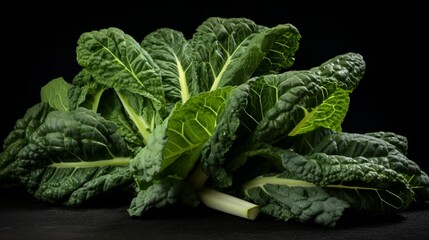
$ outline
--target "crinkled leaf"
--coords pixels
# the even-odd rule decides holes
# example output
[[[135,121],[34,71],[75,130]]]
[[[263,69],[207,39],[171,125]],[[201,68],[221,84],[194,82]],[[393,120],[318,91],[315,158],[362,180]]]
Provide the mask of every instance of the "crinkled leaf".
[[[322,64],[319,68],[315,68],[311,70],[291,71],[275,75],[266,75],[257,79],[251,90],[250,101],[249,107],[246,110],[248,117],[243,119],[243,124],[253,135],[252,142],[273,142],[286,135],[292,135],[301,134],[312,130],[318,127],[324,127],[337,130],[341,130],[341,124],[347,112],[348,108],[349,98],[348,93],[352,91],[359,81],[365,66],[362,56],[354,53],[350,53],[338,56]],[[343,70],[340,75],[336,72],[322,71],[317,71],[317,69],[330,69],[333,68],[339,68]],[[349,72],[347,66],[355,64],[359,64],[359,71],[354,70]],[[330,68],[325,67],[324,64],[329,64]],[[339,65],[332,65],[336,63]]]
[[[334,227],[339,219],[343,215],[344,209],[351,207],[347,202],[327,193],[320,187],[309,182],[292,179],[286,172],[278,175],[269,175],[256,178],[244,186],[246,197],[261,206],[261,213],[279,220],[286,221],[293,220],[301,222],[314,222],[318,224],[330,227]]]
[[[135,157],[131,160],[130,165],[130,169],[132,173],[133,173],[138,184],[152,181],[154,177],[160,172],[161,166],[163,159],[163,152],[167,139],[166,133],[168,124],[168,119],[164,123],[157,126],[149,137],[147,143],[145,147],[140,149]]]
[[[127,115],[130,120],[134,125],[141,136],[143,140],[142,145],[146,144],[146,142],[155,127],[163,121],[162,117],[162,113],[157,111],[152,104],[152,102],[138,94],[133,93],[126,91],[116,91],[117,95]]]
[[[49,112],[55,110],[47,103],[38,103],[27,110],[22,118],[18,119],[15,124],[13,129],[4,140],[1,153],[0,154],[0,186],[5,187],[12,187],[17,185],[21,185],[20,174],[21,176],[21,170],[19,166],[19,162],[15,159],[20,150],[27,145],[29,138],[38,127],[44,122],[46,117]]]
[[[362,212],[384,214],[401,211],[407,208],[414,198],[414,193],[404,177],[395,171],[369,160],[362,156],[351,157],[340,155],[329,155],[325,153],[314,153],[310,155],[300,155],[291,151],[284,151],[281,156],[284,167],[286,171],[292,173],[295,179],[307,181],[323,187],[332,195],[340,198],[348,202],[354,208]]]
[[[171,114],[162,125],[158,126],[150,137],[147,146],[142,149],[132,162],[133,172],[137,172],[136,178],[146,182],[154,179],[161,179],[170,175],[182,178],[186,178],[189,173],[194,167],[201,154],[202,149],[213,133],[221,115],[226,107],[225,102],[234,87],[226,87],[210,92],[204,92],[191,98],[184,104],[178,104]]]
[[[202,90],[213,90],[219,87],[230,85],[238,85],[248,80],[257,70],[261,73],[266,73],[272,71],[276,72],[293,64],[294,60],[293,56],[298,47],[298,41],[300,36],[296,28],[289,24],[280,25],[273,28],[269,28],[257,25],[251,20],[244,18],[225,18],[213,17],[208,19],[199,26],[190,41],[196,51],[197,71]]]
[[[347,53],[338,55],[336,57],[329,59],[323,63],[319,66],[311,68],[310,71],[314,72],[324,78],[325,78],[325,81],[331,81],[336,82],[341,89],[353,91],[358,85],[365,72],[366,68],[366,63],[365,63],[362,55],[357,53],[351,52]]]
[[[226,108],[224,112],[221,116],[217,125],[211,137],[204,147],[201,156],[201,161],[203,168],[210,176],[213,181],[215,181],[218,187],[224,187],[232,185],[232,175],[225,168],[225,163],[227,160],[226,154],[237,139],[237,130],[240,125],[240,118],[244,111],[247,105],[247,101],[250,87],[249,84],[243,84],[236,87],[231,93],[226,102]]]
[[[428,199],[429,195],[429,178],[414,161],[410,160],[403,152],[407,147],[407,142],[403,136],[389,132],[374,132],[365,134],[353,133],[342,133],[320,129],[319,131],[315,131],[295,140],[294,145],[295,150],[303,154],[311,154],[321,152],[331,155],[337,155],[351,157],[357,160],[369,161],[377,165],[380,165],[393,170],[405,177],[419,199]]]
[[[102,29],[98,31],[93,31],[82,34],[78,41],[77,54],[78,63],[89,71],[96,82],[115,89],[128,115],[135,125],[145,141],[147,140],[149,134],[166,114],[166,105],[161,78],[158,67],[149,54],[130,36],[124,33],[121,29],[113,28]],[[134,104],[138,100],[140,104]],[[145,105],[140,105],[143,101]],[[133,99],[129,99],[130,95]]]
[[[69,91],[68,96],[72,105],[71,109],[75,109],[79,107],[84,107],[93,111],[94,112],[99,112],[99,107],[101,98],[105,90],[109,88],[108,86],[99,83],[95,81],[91,73],[84,67],[74,78],[72,83],[73,87]]]
[[[139,191],[137,196],[133,198],[129,207],[128,212],[130,216],[140,216],[152,209],[161,208],[165,208],[174,205],[182,204],[185,206],[189,206],[196,207],[199,203],[198,197],[193,189],[185,181],[172,178],[166,178],[152,185],[146,189]]]
[[[79,108],[70,112],[50,111],[45,120],[29,137],[28,143],[16,156],[21,172],[20,176],[21,180],[31,193],[39,200],[67,205],[78,205],[98,196],[131,184],[133,180],[128,168],[129,152],[123,139],[117,132],[116,126],[113,122],[107,121],[97,114],[85,108]]]
[[[125,90],[145,96],[152,101],[155,108],[160,110],[165,103],[161,79],[157,66],[153,61],[150,55],[133,38],[117,28],[112,27],[105,29],[83,33],[78,40],[77,55],[77,60],[79,64],[89,70],[97,82],[99,82],[113,88],[121,90]]]
[[[390,132],[381,131],[377,131],[375,132],[368,132],[364,134],[368,135],[373,136],[383,140],[395,146],[402,154],[406,155],[408,152],[408,139],[404,136],[396,133]]]
[[[177,174],[180,176],[185,177],[194,166],[195,162],[199,159],[203,147],[211,137],[226,106],[226,100],[231,92],[235,88],[229,87],[224,87],[215,91],[202,93],[190,99],[184,104],[173,111],[168,121],[168,128],[166,133],[168,140],[165,148],[163,152],[164,157],[161,168],[164,169],[169,166],[171,174]]]
[[[194,60],[194,50],[185,38],[182,32],[167,28],[161,28],[147,35],[140,44],[150,55],[154,61],[159,67],[165,94],[167,101],[171,103],[181,102],[185,102],[192,96],[199,92],[195,74],[195,70],[192,65],[197,63]]]

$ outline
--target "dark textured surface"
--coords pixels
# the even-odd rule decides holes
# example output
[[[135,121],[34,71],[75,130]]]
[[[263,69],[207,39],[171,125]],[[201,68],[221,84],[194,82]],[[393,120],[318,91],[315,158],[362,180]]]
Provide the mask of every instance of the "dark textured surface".
[[[164,209],[158,210],[140,218],[132,218],[127,214],[127,204],[116,204],[112,206],[95,207],[82,209],[63,208],[35,202],[32,198],[25,193],[2,191],[0,197],[0,239],[4,240],[25,239],[150,239],[172,239],[176,240],[185,239],[244,239],[248,240],[257,239],[321,239],[379,239],[428,239],[429,235],[429,204],[423,203],[414,205],[406,211],[393,216],[383,217],[367,217],[351,215],[344,215],[335,228],[328,228],[318,225],[293,222],[281,222],[261,216],[252,221],[233,216],[203,207],[190,209],[178,208],[171,210]]]

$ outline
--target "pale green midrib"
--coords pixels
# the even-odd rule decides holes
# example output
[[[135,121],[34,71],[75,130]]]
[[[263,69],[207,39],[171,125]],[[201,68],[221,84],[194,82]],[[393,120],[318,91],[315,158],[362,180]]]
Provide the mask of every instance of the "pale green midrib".
[[[98,91],[94,96],[94,102],[92,106],[92,110],[93,112],[97,112],[99,104],[101,97],[104,92],[104,88],[102,91]]]
[[[401,200],[400,196],[397,195],[388,190],[370,187],[354,186],[348,186],[340,184],[331,184],[324,186],[319,186],[310,182],[305,181],[301,180],[289,179],[284,179],[273,177],[258,177],[248,182],[243,185],[243,188],[246,193],[251,189],[257,187],[261,188],[265,193],[269,195],[268,191],[263,186],[267,184],[284,185],[290,187],[318,187],[327,188],[346,189],[350,189],[355,191],[360,190],[365,190],[376,191],[378,195],[379,190],[383,191],[383,190],[396,197]],[[396,206],[392,204],[380,197],[381,201],[390,206],[394,208],[400,208],[400,206]]]
[[[228,55],[227,59],[224,64],[221,70],[214,80],[214,81],[211,87],[210,91],[213,91],[217,89],[221,79],[222,79],[222,77],[227,68],[230,64],[232,62],[232,58],[237,50],[238,49],[239,49],[244,41],[242,41],[234,50],[231,54],[225,49],[224,49],[225,51]],[[216,75],[215,73],[214,75]]]
[[[178,155],[180,155],[186,152],[197,148],[203,144],[205,144],[212,135],[212,133],[208,132],[207,136],[204,137],[200,139],[196,142],[192,142],[190,139],[186,138],[184,133],[181,130],[180,132],[175,129],[172,128],[167,130],[176,133],[179,137],[180,135],[182,140],[186,141],[187,145],[187,147],[181,147],[177,145],[175,141],[169,141],[169,144],[174,145],[180,151],[164,151],[163,156],[164,154],[164,159],[167,159],[172,158]],[[169,136],[168,132],[166,136]]]
[[[132,120],[135,124],[143,138],[144,143],[145,145],[149,137],[150,133],[150,132],[146,130],[151,128],[150,127],[149,124],[145,122],[143,118],[139,117],[141,115],[136,114],[134,110],[130,107],[127,101],[122,95],[119,91],[116,91],[118,96],[128,115]]]
[[[216,77],[211,87],[210,91],[213,91],[217,89],[220,81],[224,72],[226,71],[228,65],[230,64],[231,60],[231,55],[228,55],[228,57],[226,61],[218,75]]]
[[[163,156],[164,154],[164,159],[167,159],[172,158],[176,156],[181,155],[186,152],[190,151],[199,147],[207,141],[201,141],[197,143],[188,143],[188,145],[187,147],[183,147],[179,148],[178,145],[174,144],[178,149],[181,149],[177,151],[171,151],[165,152],[164,150]]]
[[[195,120],[198,124],[207,134],[198,140],[201,140],[197,142],[192,141],[186,137],[183,131],[183,127],[184,123],[182,121],[182,126],[181,131],[176,130],[178,129],[172,128],[168,128],[167,132],[169,131],[174,133],[181,137],[181,139],[185,141],[187,143],[188,147],[183,148],[176,144],[173,140],[170,144],[175,145],[181,151],[179,151],[164,153],[164,158],[169,158],[178,154],[181,154],[185,152],[196,148],[205,143],[212,137],[214,129],[215,129],[217,125],[216,120],[215,122],[213,130],[211,131],[206,127],[198,120],[198,116],[199,112],[197,112],[195,118],[194,117]],[[212,110],[213,113],[216,117],[219,113],[219,111],[217,112],[207,107],[208,109]],[[166,136],[169,136],[168,132]]]
[[[291,187],[314,187],[319,186],[313,183],[301,180],[291,179],[280,178],[273,176],[275,177],[259,177],[254,179],[243,185],[244,189],[248,189],[256,187],[262,187],[266,184],[285,185]],[[320,186],[318,187],[337,188],[349,189],[358,190],[379,190],[376,188],[370,187],[354,186],[350,186],[339,184],[330,184],[325,186]]]
[[[61,97],[57,92],[56,94],[55,94],[60,102],[60,104],[66,112],[70,111],[70,108],[66,105]]]
[[[298,124],[289,132],[288,136],[293,136],[297,135],[308,122],[308,120],[312,118],[317,111],[317,107],[310,112],[307,109],[303,108],[302,108],[304,112],[304,116]]]
[[[128,68],[127,67],[122,60],[117,57],[110,49],[105,46],[102,47],[112,55],[115,60],[116,61],[127,71],[131,74],[136,81],[138,83],[142,86],[144,87],[144,84],[143,84],[135,73],[132,69]]]
[[[182,103],[185,103],[189,98],[190,97],[188,88],[187,83],[186,76],[186,72],[181,64],[181,63],[177,57],[176,56],[176,61],[178,73],[178,77],[180,85],[181,91]]]
[[[129,165],[131,159],[128,157],[119,157],[117,158],[105,160],[91,161],[68,162],[64,162],[54,163],[48,165],[48,167],[59,168],[90,168],[94,167],[115,166],[124,166]]]
[[[226,50],[226,49],[222,47],[223,49],[228,55],[227,59],[224,64],[221,70],[218,75],[214,74],[212,75],[216,76],[212,85],[210,91],[213,91],[217,89],[221,79],[224,73],[232,61],[232,60],[238,49],[239,49],[244,46],[243,45],[249,38],[254,36],[255,35],[251,34],[244,39],[235,47],[231,53]],[[209,65],[211,65],[210,63],[209,61]]]
[[[312,183],[306,181],[300,180],[291,179],[287,179],[275,177],[258,177],[243,185],[244,189],[254,188],[257,187],[261,187],[266,184],[286,185],[291,187],[295,186],[308,187],[315,187],[316,185]]]

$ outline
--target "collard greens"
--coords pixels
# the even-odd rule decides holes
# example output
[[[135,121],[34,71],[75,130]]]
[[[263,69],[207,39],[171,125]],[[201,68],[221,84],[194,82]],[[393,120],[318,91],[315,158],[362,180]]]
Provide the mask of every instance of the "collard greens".
[[[225,204],[230,202],[210,196],[212,192],[242,200],[243,205],[253,206],[250,219],[254,219],[259,212],[275,219],[286,221],[312,222],[333,228],[347,209],[351,212],[377,215],[397,213],[407,209],[414,201],[426,201],[429,197],[429,178],[416,163],[406,157],[408,145],[406,137],[391,132],[347,133],[341,124],[347,113],[351,94],[358,85],[365,72],[365,61],[359,53],[350,52],[335,56],[313,68],[305,70],[289,70],[293,65],[301,34],[292,24],[280,24],[273,27],[261,26],[249,19],[210,17],[199,26],[189,40],[178,30],[162,28],[146,35],[140,42],[120,29],[114,27],[83,33],[77,41],[77,62],[82,68],[70,82],[58,77],[50,81],[41,89],[41,101],[28,109],[4,141],[0,159],[0,182],[2,188],[25,187],[35,199],[64,206],[77,207],[118,196],[129,197],[130,204],[128,210],[129,216],[143,216],[148,210],[172,206],[184,206],[198,207],[202,203],[210,207],[234,214]]]

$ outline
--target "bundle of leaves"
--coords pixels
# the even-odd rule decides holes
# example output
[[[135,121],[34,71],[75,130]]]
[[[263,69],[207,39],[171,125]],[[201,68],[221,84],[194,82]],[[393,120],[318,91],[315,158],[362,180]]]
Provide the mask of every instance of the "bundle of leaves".
[[[305,70],[287,70],[293,65],[301,34],[292,24],[281,24],[274,27],[261,26],[246,18],[227,18],[211,17],[201,24],[190,39],[186,39],[182,32],[167,28],[162,28],[150,33],[140,42],[116,27],[83,33],[77,43],[77,62],[82,68],[70,83],[61,77],[51,80],[41,88],[41,101],[28,109],[4,141],[3,150],[0,154],[0,183],[3,188],[25,187],[34,198],[49,203],[72,207],[82,206],[90,202],[107,201],[113,196],[131,196],[128,210],[129,216],[143,216],[147,211],[167,207],[191,206],[196,207],[201,204],[221,211],[254,220],[259,213],[284,221],[314,222],[325,226],[334,227],[346,209],[365,214],[394,214],[407,209],[413,201],[426,201],[429,197],[429,178],[416,163],[407,158],[407,138],[391,132],[345,133],[341,126],[348,110],[350,95],[358,85],[365,72],[365,61],[359,53],[350,52],[335,56],[316,67]]]

